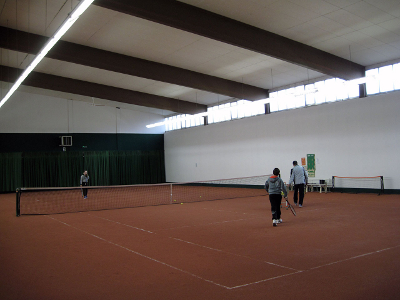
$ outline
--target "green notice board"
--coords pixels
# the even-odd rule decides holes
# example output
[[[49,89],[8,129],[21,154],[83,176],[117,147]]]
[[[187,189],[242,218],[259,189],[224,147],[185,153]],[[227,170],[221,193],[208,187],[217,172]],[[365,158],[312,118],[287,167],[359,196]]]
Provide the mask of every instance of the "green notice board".
[[[307,154],[307,168],[308,176],[311,177],[315,177],[315,172],[316,168],[315,161],[315,154]]]

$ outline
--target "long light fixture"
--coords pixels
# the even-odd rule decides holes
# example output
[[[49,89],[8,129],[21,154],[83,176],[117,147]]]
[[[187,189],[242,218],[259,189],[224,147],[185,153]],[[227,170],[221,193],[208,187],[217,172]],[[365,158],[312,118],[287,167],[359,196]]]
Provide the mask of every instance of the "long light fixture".
[[[0,102],[0,109],[5,103],[18,88],[26,78],[33,70],[46,55],[50,50],[60,39],[68,30],[83,13],[92,3],[95,0],[84,0],[79,3],[69,15],[68,17],[61,25],[54,34],[48,41],[35,58],[28,66],[20,76],[5,96]]]
[[[195,118],[207,116],[211,115],[225,111],[236,109],[246,106],[256,105],[270,103],[273,101],[278,101],[280,97],[276,97],[272,98],[268,98],[260,100],[231,107],[220,109],[216,111],[209,111],[197,114],[184,117],[179,117],[173,120],[166,120],[162,122],[153,123],[145,126],[148,128],[152,128],[176,123],[178,122],[190,120]],[[375,75],[372,76],[364,77],[352,80],[342,82],[337,85],[336,88],[340,88],[343,86],[347,86],[363,84],[375,79],[377,79]],[[288,95],[294,97],[306,95],[315,93],[322,92],[327,89],[321,88],[313,88],[300,93],[292,93]]]

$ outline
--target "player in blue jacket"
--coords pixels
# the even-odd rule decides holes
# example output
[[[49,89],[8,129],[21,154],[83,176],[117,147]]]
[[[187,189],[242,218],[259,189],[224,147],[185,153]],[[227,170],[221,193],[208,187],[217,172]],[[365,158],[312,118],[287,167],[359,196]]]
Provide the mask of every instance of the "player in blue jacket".
[[[308,175],[304,168],[303,167],[298,165],[297,161],[293,161],[293,171],[291,174],[290,180],[289,181],[289,185],[294,184],[294,203],[295,205],[299,204],[299,208],[303,206],[304,194],[305,186],[307,185],[308,181]]]

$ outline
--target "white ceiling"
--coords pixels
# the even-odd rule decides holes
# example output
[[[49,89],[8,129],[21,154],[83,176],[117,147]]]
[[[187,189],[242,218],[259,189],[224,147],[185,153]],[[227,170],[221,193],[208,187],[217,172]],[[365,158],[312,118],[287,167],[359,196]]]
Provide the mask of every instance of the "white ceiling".
[[[400,59],[400,0],[394,0],[238,0],[180,0],[186,3],[263,29],[311,46],[352,61],[367,67],[393,60]],[[63,40],[182,68],[267,89],[277,88],[322,77],[324,74],[254,52],[160,24],[91,5],[88,9],[66,34]],[[112,72],[46,58],[37,67],[36,71],[152,94],[209,105],[220,102],[233,100],[226,96],[161,82]],[[78,0],[0,0],[0,25],[42,35],[51,36],[76,4]],[[15,67],[25,67],[32,59],[32,55],[1,49],[0,64]],[[60,97],[90,102],[89,97],[76,96],[69,94],[53,92],[46,92]],[[143,108],[131,105],[130,108],[166,115],[170,112],[155,109]],[[107,105],[113,102],[107,101]]]

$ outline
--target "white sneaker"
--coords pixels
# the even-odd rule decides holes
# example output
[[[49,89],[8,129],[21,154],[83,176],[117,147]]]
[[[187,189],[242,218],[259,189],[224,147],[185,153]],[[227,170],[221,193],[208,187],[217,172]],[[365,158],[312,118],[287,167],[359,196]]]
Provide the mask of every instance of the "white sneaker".
[[[283,222],[282,219],[276,220],[279,222],[277,223],[282,223]]]
[[[273,226],[276,227],[279,222],[279,220],[274,219],[273,222]]]

